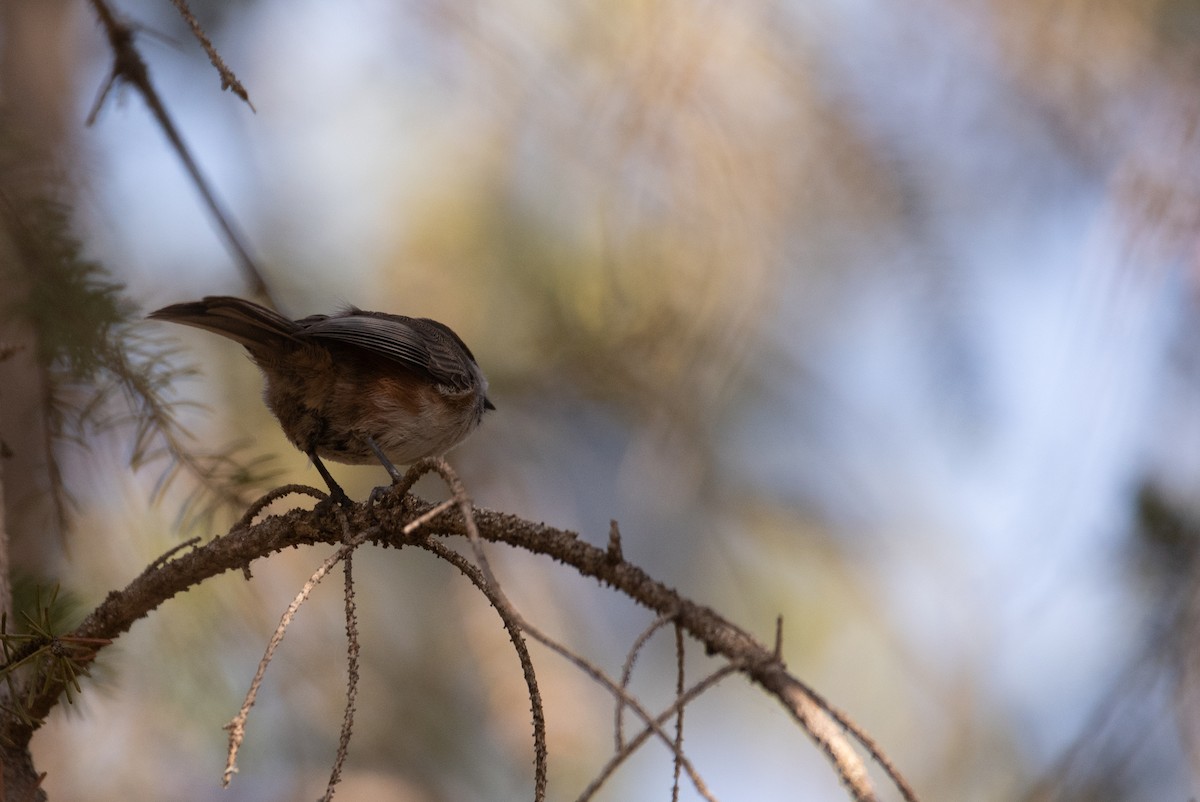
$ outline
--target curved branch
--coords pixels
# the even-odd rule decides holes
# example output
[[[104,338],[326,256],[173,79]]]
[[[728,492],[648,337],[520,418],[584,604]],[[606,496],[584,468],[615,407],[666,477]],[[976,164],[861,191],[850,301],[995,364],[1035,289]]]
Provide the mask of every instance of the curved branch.
[[[548,776],[547,764],[548,754],[544,709],[532,661],[519,623],[498,597],[482,572],[458,553],[436,540],[428,539],[421,546],[454,566],[476,586],[487,598],[499,615],[519,658],[530,698],[533,719],[535,752],[535,802],[545,801]]]
[[[864,763],[845,731],[857,738],[861,733],[842,715],[791,674],[775,652],[708,607],[692,602],[649,576],[640,567],[580,539],[577,534],[495,511],[476,509],[473,518],[480,537],[550,557],[622,593],[659,615],[673,615],[680,626],[713,653],[737,663],[749,678],[777,698],[829,758],[847,790],[859,801],[876,799]],[[288,547],[319,543],[342,544],[344,538],[340,512],[324,502],[309,510],[299,509],[235,529],[189,552],[147,569],[123,590],[111,592],[70,636],[79,638],[116,639],[141,618],[173,596],[217,574],[248,566],[252,561]],[[370,505],[363,504],[345,511],[351,531],[362,533],[367,541],[386,546],[420,545],[428,536],[467,535],[464,520],[458,509],[447,509],[425,522],[418,533],[404,531],[406,522],[433,512],[438,505],[393,493]],[[48,682],[29,693],[28,718],[0,712],[0,741],[22,750],[64,690],[62,682]],[[917,798],[903,778],[864,735],[861,739],[908,802]]]
[[[865,764],[846,734],[847,729],[857,740],[861,730],[798,679],[790,675],[777,653],[708,607],[691,601],[651,577],[636,565],[581,540],[576,533],[528,521],[512,515],[489,510],[475,510],[474,523],[483,538],[547,555],[576,569],[582,575],[595,578],[662,616],[674,616],[680,626],[705,646],[709,654],[720,654],[741,665],[747,676],[777,698],[831,761],[845,787],[857,802],[869,802],[876,798]],[[907,802],[918,802],[915,792],[891,762],[881,758],[879,763]],[[467,535],[462,516],[449,512],[439,519],[438,526],[445,534]],[[869,739],[862,738],[865,747],[874,757],[879,751]],[[418,514],[430,505],[423,502],[412,511]]]

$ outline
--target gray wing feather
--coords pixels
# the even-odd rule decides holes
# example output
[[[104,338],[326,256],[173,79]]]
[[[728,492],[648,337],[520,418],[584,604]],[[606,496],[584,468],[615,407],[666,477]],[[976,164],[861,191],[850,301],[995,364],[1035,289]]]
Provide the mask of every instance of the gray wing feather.
[[[446,337],[438,326],[431,321],[392,315],[352,313],[323,318],[304,326],[302,336],[332,340],[356,346],[397,362],[410,369],[428,374],[437,381],[461,389],[468,389],[472,383],[466,354],[459,354],[453,339]]]

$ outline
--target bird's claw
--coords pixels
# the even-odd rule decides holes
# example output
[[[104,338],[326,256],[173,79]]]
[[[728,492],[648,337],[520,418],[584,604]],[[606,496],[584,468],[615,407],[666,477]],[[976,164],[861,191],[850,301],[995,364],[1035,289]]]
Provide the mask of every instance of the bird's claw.
[[[326,496],[326,500],[345,509],[349,509],[353,507],[354,503],[340,487],[337,487]]]
[[[394,483],[390,485],[376,486],[371,490],[367,500],[368,506],[372,508],[376,506],[393,491],[396,486]]]

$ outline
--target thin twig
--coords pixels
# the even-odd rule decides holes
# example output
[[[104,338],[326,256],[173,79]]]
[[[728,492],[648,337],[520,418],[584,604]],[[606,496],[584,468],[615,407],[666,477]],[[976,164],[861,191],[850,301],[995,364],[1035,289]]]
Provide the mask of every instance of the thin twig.
[[[223,90],[230,90],[248,105],[252,111],[256,110],[245,89],[231,69],[226,65],[185,0],[171,0],[208,56],[213,66],[218,72],[221,79],[221,86]]]
[[[683,733],[684,705],[677,705],[675,728],[674,759],[672,793],[672,802],[679,802],[681,766],[679,758],[683,753]],[[676,619],[674,628],[677,665],[676,688],[676,699],[680,698],[684,692],[685,676],[685,652],[682,628]]]
[[[535,751],[535,801],[542,802],[545,798],[548,775],[548,752],[543,702],[537,683],[533,664],[523,635],[521,622],[496,594],[494,586],[489,585],[481,571],[460,554],[436,540],[426,539],[422,546],[459,569],[487,598],[499,615],[518,655],[530,698],[533,719]]]
[[[411,521],[403,529],[404,534],[410,534],[422,526],[431,521],[439,515],[458,504],[457,499],[448,499],[439,504]]]
[[[365,533],[361,533],[356,537],[351,538],[347,531],[344,545],[324,560],[301,589],[285,611],[263,655],[239,712],[225,728],[229,733],[229,744],[222,784],[227,788],[236,770],[236,755],[245,736],[245,725],[266,671],[278,646],[299,609],[308,598],[315,587],[338,562],[345,558],[365,540]],[[342,521],[343,529],[347,529],[346,517],[336,508]]]
[[[134,44],[134,31],[131,26],[118,20],[105,0],[90,0],[105,28],[114,57],[113,67],[109,82],[123,81],[133,86],[141,95],[178,156],[222,232],[230,249],[236,258],[254,294],[269,301],[272,306],[278,307],[262,274],[230,217],[200,169],[151,81],[148,67]],[[89,119],[89,125],[93,122],[108,93],[107,85]]]
[[[636,659],[643,647],[656,632],[675,618],[674,614],[660,615],[644,630],[637,637],[628,652],[621,671],[620,687],[627,692]],[[615,749],[619,752],[623,747],[623,714],[625,706],[622,697],[617,698],[615,708]]]
[[[353,727],[359,677],[359,651],[358,628],[352,568],[353,564],[353,553],[348,551],[343,562],[345,585],[345,620],[347,639],[347,680],[346,703],[336,756],[323,802],[332,802],[336,786],[340,779],[347,755]]]
[[[600,668],[572,651],[523,619],[522,628],[525,633],[573,664],[632,710],[669,749],[674,749],[674,740],[651,716],[635,697],[629,695]],[[708,802],[716,802],[716,799],[690,761],[683,755],[679,755],[679,760],[697,792]]]
[[[825,713],[863,747],[891,780],[906,802],[919,802],[914,790],[897,768],[868,733],[853,721],[848,714],[834,706],[805,683],[789,675],[788,679],[791,689]],[[860,799],[873,799],[873,794],[867,792],[868,784],[864,779],[860,786],[852,784],[856,775],[849,770],[857,760],[847,760],[842,750],[827,742],[819,734],[822,728],[809,729],[811,723],[802,712],[803,705],[787,698],[787,689],[779,695],[788,703],[791,711],[823,749],[834,759],[851,791]],[[779,615],[776,620],[775,637],[773,652],[774,658],[782,667],[783,616]]]
[[[576,800],[576,802],[587,802],[596,794],[607,780],[624,761],[634,754],[641,745],[650,737],[657,734],[656,728],[648,723],[639,733],[628,741],[613,756]],[[729,663],[678,695],[672,705],[664,710],[654,719],[654,723],[660,727],[666,723],[672,715],[676,715],[688,704],[726,677],[744,669],[743,665],[736,663]]]
[[[174,546],[151,562],[144,571],[143,573],[156,570],[159,567],[164,564],[175,554],[185,549],[196,545],[201,542],[201,538],[196,536]]]
[[[251,504],[233,527],[234,530],[248,528],[256,516],[264,509],[276,500],[291,494],[309,495],[320,500],[327,498],[329,494],[316,488],[301,484],[286,484],[270,490]]]
[[[535,799],[540,802],[546,798],[548,748],[547,750],[544,714],[531,659],[529,657],[522,632],[525,627],[523,619],[504,593],[489,565],[473,517],[473,506],[460,479],[444,459],[424,459],[412,466],[396,490],[405,493],[423,472],[433,471],[439,474],[451,491],[451,499],[435,507],[427,513],[440,513],[450,506],[458,505],[469,532],[474,531],[472,542],[476,557],[477,565],[468,570],[469,563],[459,555],[437,544],[447,554],[441,554],[436,547],[433,551],[457,566],[483,591],[500,615],[522,662],[533,710],[535,754]],[[409,524],[414,529],[428,520],[424,515]]]
[[[837,724],[863,746],[871,757],[884,771],[896,786],[905,802],[919,802],[915,791],[870,735],[851,719],[848,714],[834,706],[805,683],[789,675],[790,685],[832,718]],[[800,718],[793,705],[793,714]]]

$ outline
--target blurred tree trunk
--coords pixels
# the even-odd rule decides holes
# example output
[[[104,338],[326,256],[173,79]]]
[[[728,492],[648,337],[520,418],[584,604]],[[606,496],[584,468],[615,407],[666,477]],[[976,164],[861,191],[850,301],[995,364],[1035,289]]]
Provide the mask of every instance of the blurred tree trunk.
[[[62,543],[62,516],[51,492],[53,479],[46,405],[48,390],[31,324],[15,311],[27,301],[34,265],[11,237],[32,197],[55,197],[54,187],[71,166],[52,162],[51,155],[72,152],[65,145],[75,89],[71,82],[77,56],[72,33],[86,9],[82,4],[60,0],[0,3],[0,30],[4,35],[0,54],[0,212],[6,225],[0,226],[0,384],[0,596],[0,610],[11,615],[13,568],[36,572],[48,551]],[[3,771],[2,800],[45,800],[27,744],[0,745],[0,761]]]
[[[4,520],[0,533],[0,609],[10,611],[12,567],[38,573],[48,549],[62,543],[62,517],[52,489],[52,465],[47,428],[47,380],[39,363],[35,331],[24,316],[13,313],[25,304],[36,266],[13,240],[12,230],[27,226],[34,215],[28,213],[31,198],[55,197],[70,166],[51,160],[72,150],[65,146],[74,90],[70,79],[75,67],[72,30],[78,21],[82,5],[61,0],[0,3],[0,29],[4,34],[4,47],[0,49],[0,190],[0,211],[5,223],[0,229],[0,270],[3,276],[0,317],[0,475]]]

